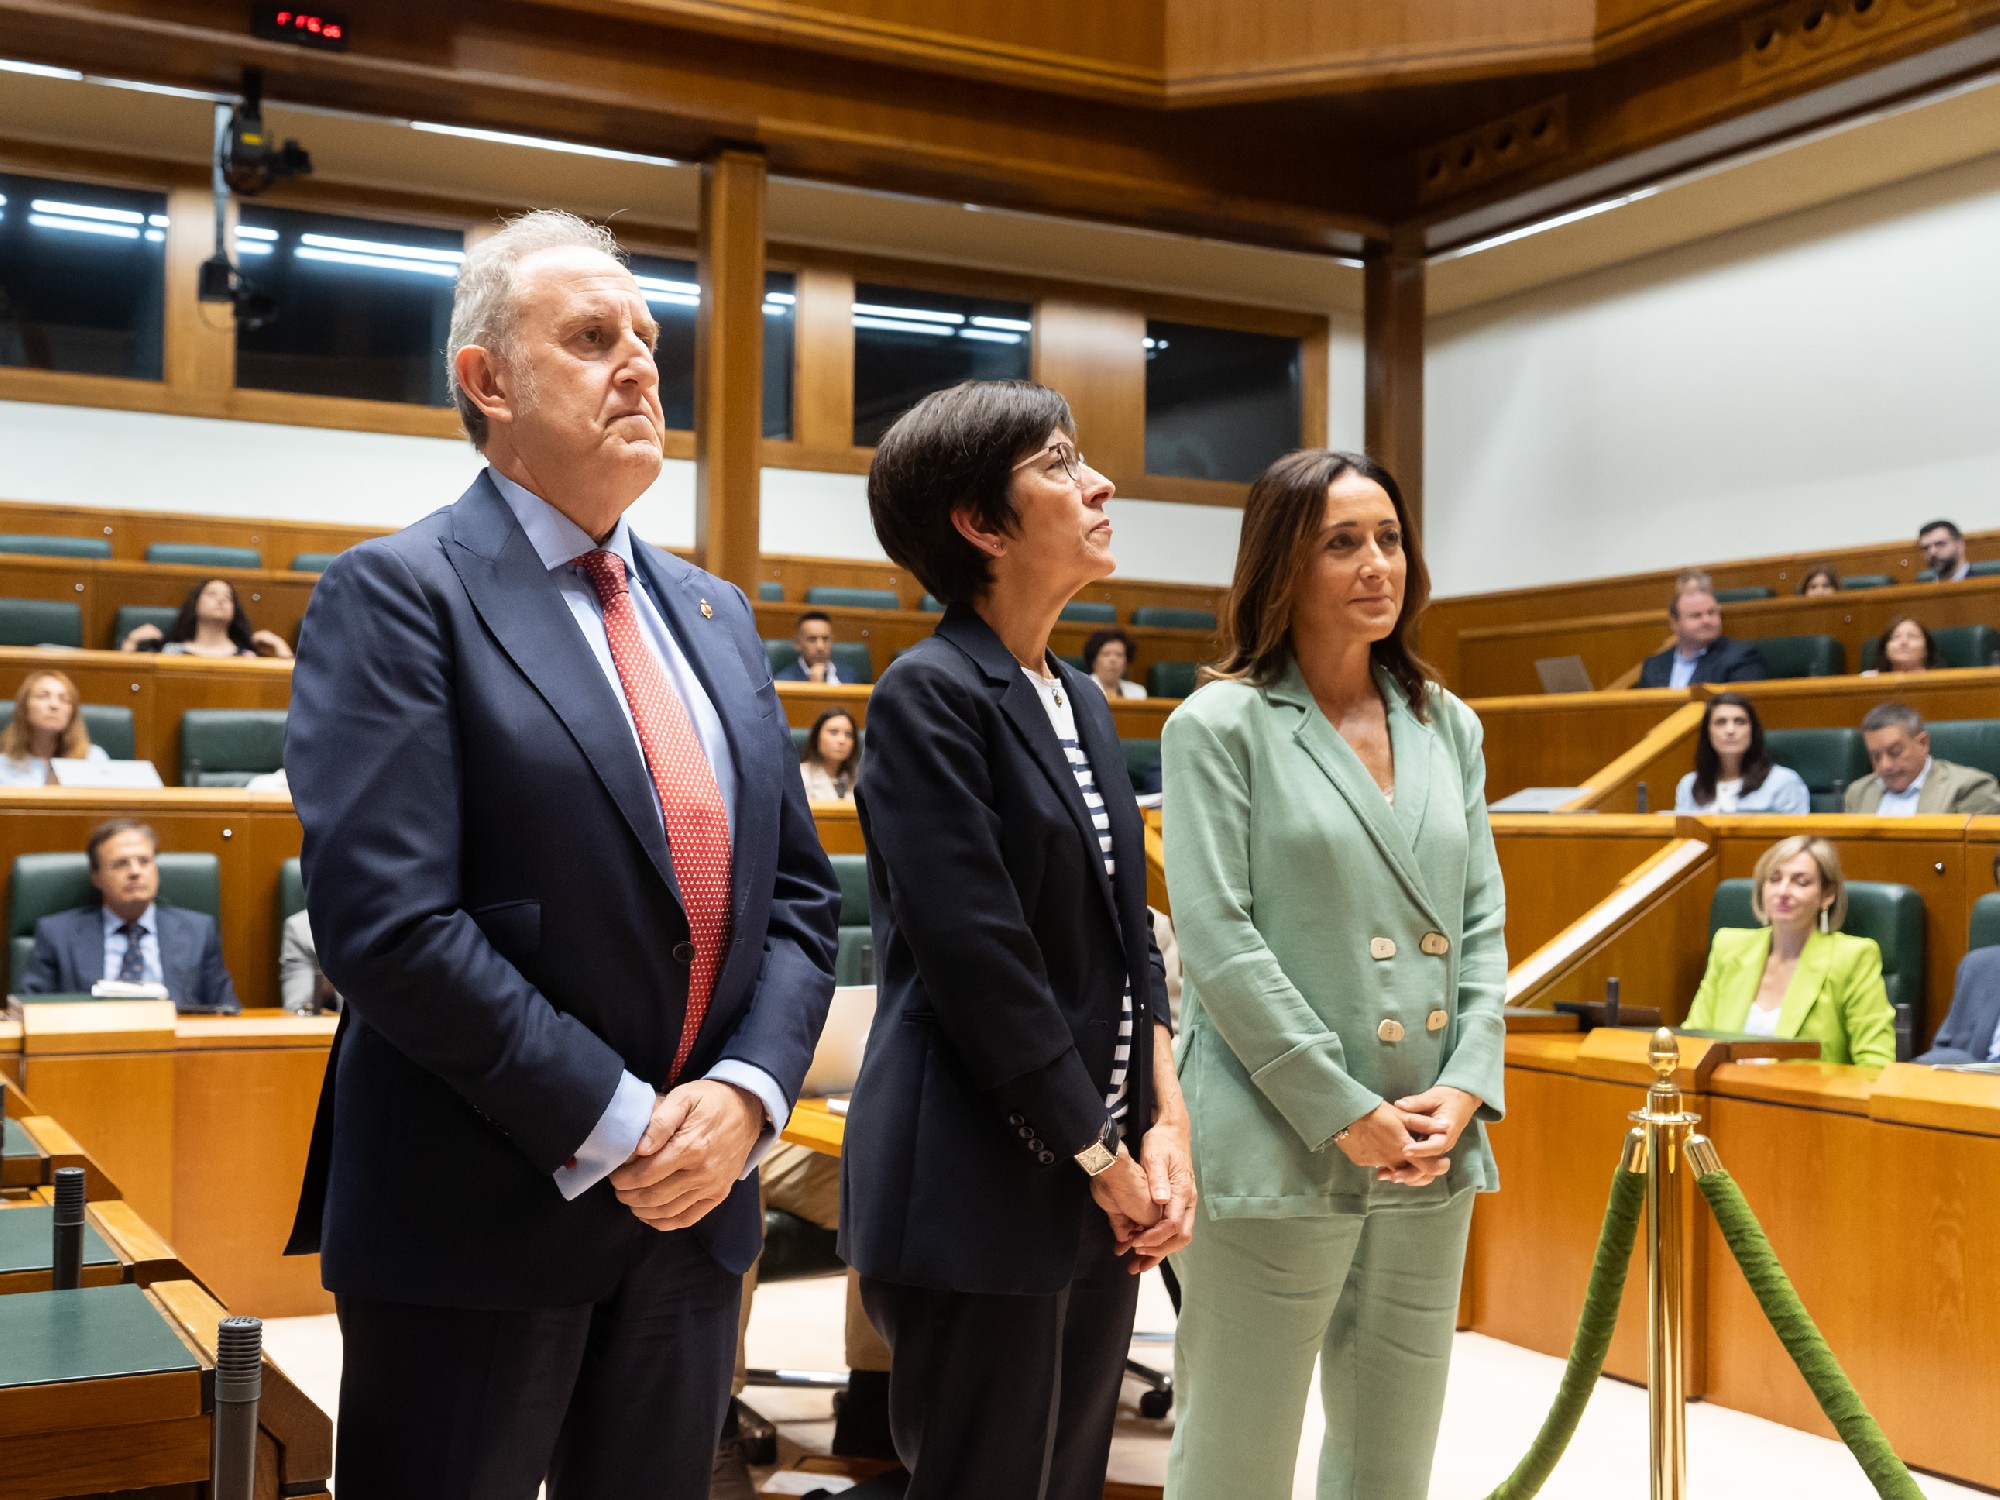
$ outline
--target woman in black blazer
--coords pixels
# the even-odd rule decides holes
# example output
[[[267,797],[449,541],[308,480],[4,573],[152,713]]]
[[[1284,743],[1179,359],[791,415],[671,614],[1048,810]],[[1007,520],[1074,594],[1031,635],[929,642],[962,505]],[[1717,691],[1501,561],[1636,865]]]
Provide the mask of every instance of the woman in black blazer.
[[[1187,1120],[1173,1068],[1163,974],[1146,907],[1143,832],[1106,700],[1089,678],[1056,661],[1047,641],[1064,603],[1114,568],[1104,504],[1113,486],[1079,457],[1067,402],[1038,385],[969,382],[926,398],[884,434],[869,473],[870,510],[884,549],[948,606],[936,633],[890,665],[869,699],[869,756],[856,797],[868,847],[878,1007],[845,1129],[841,1253],[860,1272],[863,1306],[892,1349],[890,1420],[913,1500],[1084,1500],[1101,1496],[1140,1272],[1188,1242],[1194,1206]]]

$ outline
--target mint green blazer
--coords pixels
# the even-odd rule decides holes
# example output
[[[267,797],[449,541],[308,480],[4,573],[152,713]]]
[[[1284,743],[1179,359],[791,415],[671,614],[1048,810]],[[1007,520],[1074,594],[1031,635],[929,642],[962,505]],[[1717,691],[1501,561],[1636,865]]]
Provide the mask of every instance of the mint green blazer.
[[[1388,676],[1380,675],[1396,771],[1393,809],[1352,750],[1323,716],[1295,665],[1268,688],[1223,681],[1204,685],[1173,714],[1163,732],[1165,865],[1184,978],[1178,1065],[1188,1102],[1200,1199],[1214,1217],[1307,1217],[1432,1205],[1460,1192],[1499,1185],[1483,1123],[1502,1118],[1504,1062],[1504,888],[1485,806],[1481,724],[1461,700],[1433,684],[1428,724],[1418,720]],[[1329,1143],[1336,1132],[1381,1104],[1443,1082],[1483,1100],[1444,1177],[1424,1189],[1381,1183]]]
[[[1895,1060],[1894,1014],[1883,982],[1880,949],[1874,940],[1843,933],[1814,933],[1807,939],[1781,1005],[1776,1034],[1781,1038],[1818,1040],[1821,1061],[1883,1068]],[[1730,1032],[1743,1031],[1771,951],[1772,931],[1767,927],[1754,929],[1719,928],[1714,934],[1707,967],[1684,1024],[1689,1028]]]

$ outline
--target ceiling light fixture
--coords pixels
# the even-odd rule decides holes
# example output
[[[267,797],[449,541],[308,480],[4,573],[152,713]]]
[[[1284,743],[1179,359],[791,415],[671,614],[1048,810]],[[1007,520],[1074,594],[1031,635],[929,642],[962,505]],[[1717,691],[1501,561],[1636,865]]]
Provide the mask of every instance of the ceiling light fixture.
[[[676,159],[594,146],[517,133],[458,126],[426,121],[410,121],[409,128],[422,133],[455,137],[483,142],[656,166],[678,167],[684,164]]]

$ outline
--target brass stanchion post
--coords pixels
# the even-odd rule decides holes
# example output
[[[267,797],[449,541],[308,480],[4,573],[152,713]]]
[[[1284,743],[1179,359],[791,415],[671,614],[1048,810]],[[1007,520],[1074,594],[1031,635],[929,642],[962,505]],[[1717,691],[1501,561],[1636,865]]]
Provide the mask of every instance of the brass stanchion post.
[[[1672,1079],[1680,1054],[1672,1033],[1663,1027],[1654,1034],[1648,1057],[1657,1075],[1648,1092],[1646,1108],[1630,1116],[1643,1129],[1648,1230],[1648,1372],[1651,1500],[1686,1500],[1684,1317],[1685,1212],[1683,1186],[1690,1132],[1700,1117],[1684,1110],[1681,1092]]]

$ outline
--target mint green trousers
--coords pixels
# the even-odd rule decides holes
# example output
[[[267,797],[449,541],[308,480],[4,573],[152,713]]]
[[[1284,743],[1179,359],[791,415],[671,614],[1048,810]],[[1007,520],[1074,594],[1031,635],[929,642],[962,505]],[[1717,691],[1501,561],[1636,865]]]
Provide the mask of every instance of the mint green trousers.
[[[1317,1500],[1426,1500],[1441,1418],[1474,1193],[1464,1192],[1443,1205],[1313,1218],[1199,1218],[1192,1242],[1173,1262],[1184,1292],[1175,1339],[1176,1420],[1166,1481],[1166,1500],[1289,1500],[1314,1362],[1320,1360],[1326,1434],[1318,1469]]]

